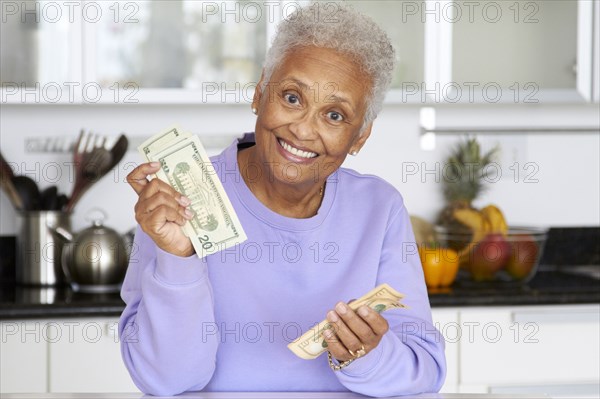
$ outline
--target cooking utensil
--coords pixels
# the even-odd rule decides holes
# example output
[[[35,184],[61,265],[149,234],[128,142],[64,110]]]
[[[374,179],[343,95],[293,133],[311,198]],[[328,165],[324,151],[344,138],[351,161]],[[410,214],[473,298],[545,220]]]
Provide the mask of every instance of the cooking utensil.
[[[99,211],[101,216],[91,219],[91,226],[75,234],[62,227],[57,227],[54,231],[67,242],[62,250],[61,263],[65,275],[75,291],[90,292],[101,292],[118,291],[125,275],[128,263],[128,252],[125,238],[112,229],[102,225],[106,215],[102,210],[95,207],[94,211]]]
[[[102,147],[105,143],[106,139],[102,140],[100,145],[95,144],[96,140],[93,136],[92,138],[93,148],[88,151],[87,149],[87,145],[84,146],[84,151],[81,155],[81,162],[78,166],[78,172],[75,186],[66,208],[67,211],[71,211],[84,193],[97,181],[105,174],[104,170],[110,162],[110,153]],[[89,142],[89,137],[85,144]]]
[[[16,276],[17,282],[21,284],[54,286],[65,282],[64,273],[60,264],[63,245],[63,241],[53,233],[54,229],[60,226],[68,230],[71,226],[70,215],[64,212],[56,211],[32,211],[30,212],[18,212],[17,223],[17,259]]]
[[[113,146],[111,150],[112,158],[111,165],[110,169],[117,165],[123,158],[127,151],[128,147],[128,141],[127,137],[123,134],[121,134],[117,141]]]
[[[21,175],[13,177],[12,181],[14,186],[20,197],[23,204],[23,209],[27,211],[33,211],[41,209],[41,199],[39,189],[35,181],[27,176]]]
[[[64,210],[68,202],[68,197],[64,194],[60,194],[57,198],[56,210]]]
[[[81,184],[83,184],[83,166],[84,154],[86,150],[90,135],[84,136],[84,130],[82,129],[76,142],[73,148],[73,163],[75,170],[75,180],[71,195],[71,199],[74,193],[77,193],[80,189]],[[69,205],[69,200],[63,209],[66,209]]]
[[[12,179],[15,177],[11,168],[0,153],[0,186],[5,192],[9,198],[14,207],[18,210],[23,210],[23,203],[20,196],[16,190],[12,181]]]
[[[104,138],[100,147],[96,147],[90,152],[89,159],[83,170],[83,175],[89,182],[93,183],[100,179],[109,169],[108,169],[111,163],[112,156],[110,151],[105,148],[106,138]]]
[[[84,193],[97,181],[109,172],[123,157],[127,150],[128,142],[125,136],[121,135],[117,141],[110,150],[105,149],[106,138],[102,139],[100,145],[96,144],[91,150],[76,154],[80,161],[80,166],[78,166],[76,182],[74,189],[65,209],[67,211],[71,211]],[[86,148],[89,141],[89,135],[86,139]],[[97,141],[95,138],[91,140]]]
[[[86,136],[82,130],[74,147],[73,161],[75,166],[75,183],[71,195],[65,208],[65,211],[70,212],[78,201],[83,193],[83,191],[87,190],[86,186],[90,184],[89,178],[84,174],[85,170],[90,168],[91,153],[95,147],[95,136],[90,133]],[[88,149],[91,145],[92,149]]]
[[[58,210],[58,190],[56,186],[50,186],[40,192],[41,204],[41,210]]]

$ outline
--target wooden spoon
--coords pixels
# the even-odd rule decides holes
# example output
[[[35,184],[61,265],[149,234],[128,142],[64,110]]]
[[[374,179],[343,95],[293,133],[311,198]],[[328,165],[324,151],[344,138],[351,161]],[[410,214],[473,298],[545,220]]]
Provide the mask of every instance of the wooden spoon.
[[[113,146],[111,150],[112,156],[112,160],[110,169],[117,165],[122,159],[126,153],[128,148],[128,141],[127,137],[122,133],[119,138]]]
[[[14,207],[18,210],[22,210],[24,209],[22,200],[14,186],[12,179],[15,177],[11,168],[0,153],[0,185],[9,198]]]

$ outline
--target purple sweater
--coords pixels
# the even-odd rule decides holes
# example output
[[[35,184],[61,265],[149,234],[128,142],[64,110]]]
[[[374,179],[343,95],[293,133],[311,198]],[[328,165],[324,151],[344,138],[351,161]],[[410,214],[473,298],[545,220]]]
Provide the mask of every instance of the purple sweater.
[[[342,168],[328,177],[322,204],[316,216],[306,219],[286,218],[265,207],[249,190],[237,169],[237,141],[212,160],[248,237],[247,241],[237,247],[200,259],[196,256],[181,258],[161,250],[138,226],[134,249],[121,293],[126,306],[120,320],[121,354],[134,382],[142,392],[158,395],[170,395],[188,391],[350,391],[372,396],[388,396],[440,390],[445,377],[444,340],[432,324],[430,307],[408,214],[398,191],[382,179]],[[376,348],[337,373],[331,370],[325,354],[314,360],[299,359],[286,345],[324,318],[337,302],[358,298],[384,281],[406,296],[403,301],[410,308],[389,310],[383,314],[391,327]]]

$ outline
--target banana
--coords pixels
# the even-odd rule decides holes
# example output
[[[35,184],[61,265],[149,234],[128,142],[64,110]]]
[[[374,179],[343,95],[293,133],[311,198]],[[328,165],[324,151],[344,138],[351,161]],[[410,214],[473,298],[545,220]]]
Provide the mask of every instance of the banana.
[[[501,210],[496,206],[491,204],[481,209],[480,213],[488,220],[491,226],[490,228],[490,232],[495,233],[499,233],[506,237],[508,231],[508,226]]]
[[[471,229],[473,233],[473,235],[470,243],[458,253],[461,265],[468,263],[469,256],[474,246],[484,239],[491,229],[491,224],[480,211],[472,209],[458,209],[454,211],[454,218]]]
[[[461,223],[470,228],[473,234],[471,242],[458,253],[461,265],[468,264],[470,254],[473,248],[489,234],[494,233],[498,233],[504,236],[508,235],[508,226],[502,212],[497,206],[490,204],[480,210],[470,209],[458,209],[454,211],[454,218]]]
[[[486,221],[481,212],[474,209],[455,209],[454,212],[454,218],[471,229],[473,232],[482,231],[486,228]]]

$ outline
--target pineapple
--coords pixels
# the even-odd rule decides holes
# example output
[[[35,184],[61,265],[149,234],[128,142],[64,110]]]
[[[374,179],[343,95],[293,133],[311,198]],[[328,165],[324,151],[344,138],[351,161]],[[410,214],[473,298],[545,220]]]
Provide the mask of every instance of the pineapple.
[[[482,193],[485,188],[486,167],[492,162],[498,150],[497,146],[482,156],[479,144],[475,138],[469,138],[460,143],[451,153],[444,168],[443,179],[443,193],[447,204],[438,217],[437,223],[453,233],[466,234],[472,234],[470,229],[454,218],[454,211],[458,209],[473,209],[472,202]]]

